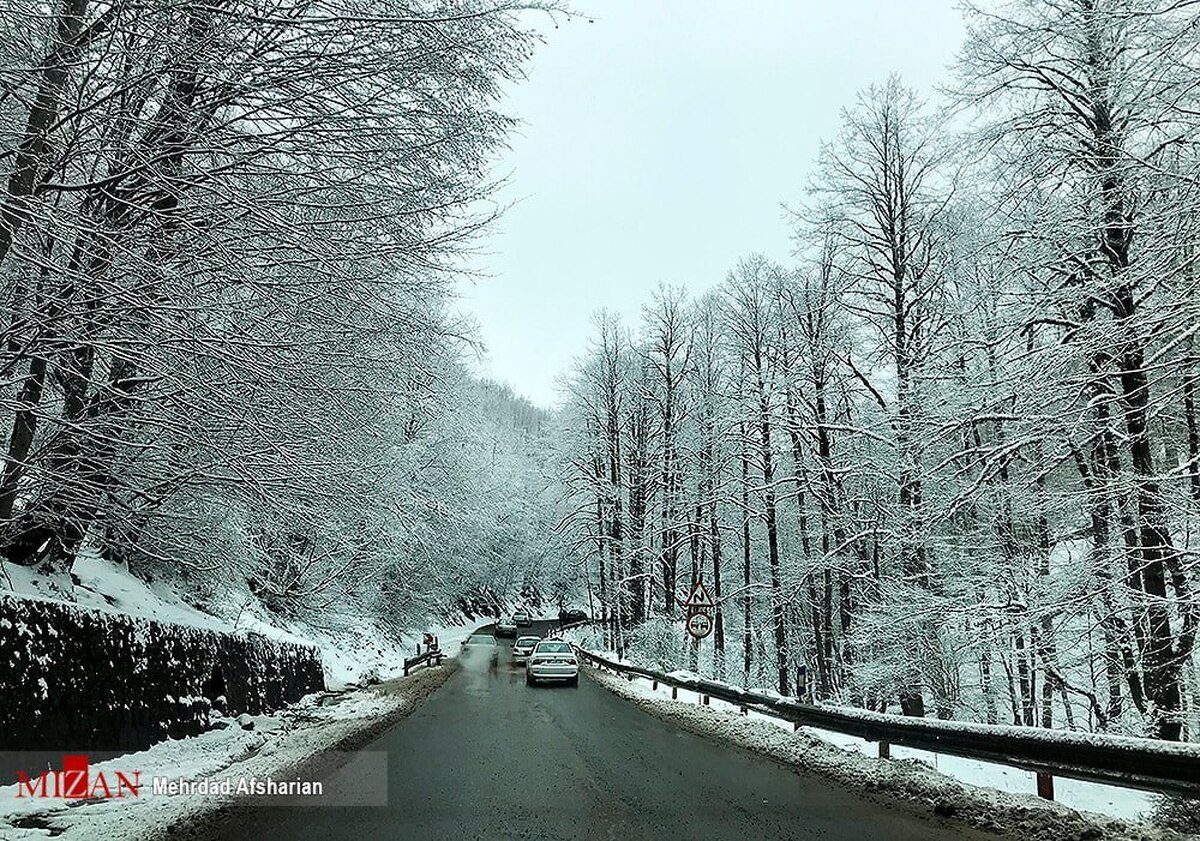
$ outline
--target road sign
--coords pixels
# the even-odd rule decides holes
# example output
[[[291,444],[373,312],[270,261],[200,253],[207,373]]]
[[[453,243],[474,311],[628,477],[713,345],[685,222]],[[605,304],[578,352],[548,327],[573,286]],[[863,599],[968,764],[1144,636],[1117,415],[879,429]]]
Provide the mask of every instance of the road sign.
[[[705,613],[693,613],[688,618],[686,622],[686,626],[689,633],[696,639],[702,639],[706,637],[711,633],[713,625],[712,617]]]
[[[715,604],[708,592],[702,581],[698,581],[684,604],[685,608],[691,611],[704,610],[714,608]]]

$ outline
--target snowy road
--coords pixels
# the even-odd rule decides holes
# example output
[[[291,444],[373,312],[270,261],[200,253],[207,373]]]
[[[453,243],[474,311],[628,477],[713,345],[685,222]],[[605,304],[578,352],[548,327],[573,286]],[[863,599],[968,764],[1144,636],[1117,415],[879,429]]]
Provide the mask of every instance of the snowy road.
[[[222,830],[221,841],[371,840],[544,838],[553,839],[828,839],[883,840],[984,838],[959,827],[942,827],[861,799],[818,778],[803,777],[771,760],[704,739],[647,714],[585,678],[578,687],[525,687],[522,670],[511,663],[504,640],[496,670],[461,669],[436,694],[367,749],[388,751],[388,805],[384,807],[257,808],[238,815],[235,827]],[[328,781],[327,790],[337,790],[337,772]]]

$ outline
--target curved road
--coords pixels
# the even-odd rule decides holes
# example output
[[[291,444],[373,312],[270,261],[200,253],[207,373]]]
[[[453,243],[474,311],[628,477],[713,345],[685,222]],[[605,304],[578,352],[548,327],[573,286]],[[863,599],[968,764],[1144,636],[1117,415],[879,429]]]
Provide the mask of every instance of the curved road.
[[[939,826],[859,798],[816,777],[805,776],[763,757],[703,738],[653,717],[583,677],[578,687],[525,687],[523,669],[510,662],[508,640],[502,640],[498,668],[460,668],[437,693],[366,749],[388,752],[387,807],[269,807],[252,810],[237,828],[225,830],[225,841],[419,841],[423,839],[667,839],[821,839],[850,841],[983,838],[964,829]],[[338,770],[326,782],[327,793],[339,786]],[[539,623],[534,632],[545,631],[550,623]]]

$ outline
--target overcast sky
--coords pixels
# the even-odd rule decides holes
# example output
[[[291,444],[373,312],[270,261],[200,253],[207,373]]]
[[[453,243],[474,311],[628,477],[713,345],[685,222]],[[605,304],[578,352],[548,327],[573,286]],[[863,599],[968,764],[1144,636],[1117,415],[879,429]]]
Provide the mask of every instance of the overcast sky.
[[[927,93],[946,79],[963,31],[954,0],[724,0],[576,0],[573,5],[593,20],[575,19],[548,30],[528,69],[528,79],[511,91],[504,108],[524,123],[499,167],[511,179],[500,200],[514,203],[486,241],[476,264],[491,277],[463,285],[461,309],[477,321],[488,352],[483,371],[546,407],[558,402],[557,378],[586,347],[593,312],[604,307],[618,312],[632,326],[660,281],[699,292],[718,284],[739,257],[757,250],[785,263],[791,252],[790,229],[780,205],[800,201],[821,141],[837,134],[840,109],[853,103],[857,91],[898,71],[909,85]]]

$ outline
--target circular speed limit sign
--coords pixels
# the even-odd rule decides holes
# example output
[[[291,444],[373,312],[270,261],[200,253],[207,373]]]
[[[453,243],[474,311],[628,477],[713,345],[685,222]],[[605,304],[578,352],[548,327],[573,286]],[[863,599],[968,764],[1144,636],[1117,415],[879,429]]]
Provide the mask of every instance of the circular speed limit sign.
[[[686,625],[688,631],[695,639],[702,639],[706,637],[711,633],[713,626],[713,622],[710,616],[705,613],[694,613],[687,618]]]

